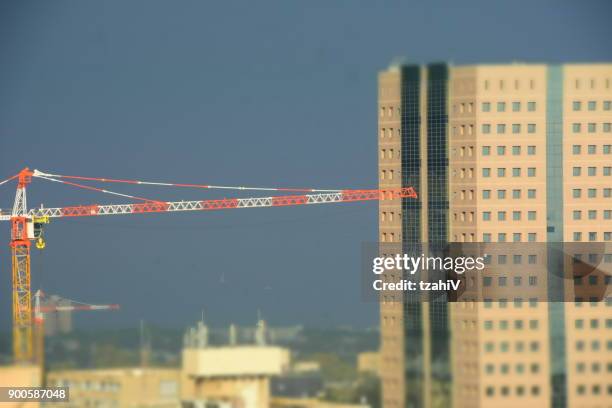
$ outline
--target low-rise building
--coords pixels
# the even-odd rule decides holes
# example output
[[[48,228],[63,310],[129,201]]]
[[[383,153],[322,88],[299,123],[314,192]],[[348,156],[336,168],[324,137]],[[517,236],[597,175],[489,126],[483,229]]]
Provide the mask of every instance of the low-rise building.
[[[69,387],[70,401],[65,403],[54,403],[54,406],[66,408],[70,407],[125,408],[133,407],[144,408],[180,408],[180,370],[163,368],[118,368],[110,369],[62,370],[49,372],[47,378],[47,385],[51,387]]]

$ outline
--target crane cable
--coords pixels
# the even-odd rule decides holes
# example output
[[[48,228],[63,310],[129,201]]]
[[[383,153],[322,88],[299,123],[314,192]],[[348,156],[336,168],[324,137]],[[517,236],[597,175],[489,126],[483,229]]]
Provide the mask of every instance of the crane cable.
[[[84,185],[63,180],[59,180],[54,178],[45,176],[39,173],[34,175],[35,177],[43,179],[50,181],[68,185],[75,187],[104,193],[142,201],[154,203],[158,203],[163,201],[157,200],[153,200],[145,198],[112,191],[95,187],[89,186]]]
[[[141,185],[163,186],[174,187],[210,189],[243,190],[270,191],[297,192],[336,192],[343,191],[340,189],[324,189],[302,188],[281,188],[259,187],[235,186],[211,185],[197,184],[177,183],[157,182],[137,180],[100,178],[51,174],[45,173],[38,170],[34,170],[34,177],[50,177],[58,179],[71,179],[87,181],[95,181],[109,183],[117,183]]]
[[[11,177],[0,182],[0,186],[13,180],[19,176],[17,175],[15,175]]]

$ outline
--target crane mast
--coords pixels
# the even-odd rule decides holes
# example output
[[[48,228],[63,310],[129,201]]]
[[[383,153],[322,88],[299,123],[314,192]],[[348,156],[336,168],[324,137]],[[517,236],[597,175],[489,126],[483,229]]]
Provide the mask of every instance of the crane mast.
[[[16,361],[29,362],[33,361],[31,291],[30,272],[30,238],[28,234],[28,223],[26,193],[26,187],[31,181],[33,173],[26,168],[19,173],[17,191],[11,217],[11,239],[10,243],[12,260],[12,274],[13,290],[12,294],[13,314],[13,353]]]

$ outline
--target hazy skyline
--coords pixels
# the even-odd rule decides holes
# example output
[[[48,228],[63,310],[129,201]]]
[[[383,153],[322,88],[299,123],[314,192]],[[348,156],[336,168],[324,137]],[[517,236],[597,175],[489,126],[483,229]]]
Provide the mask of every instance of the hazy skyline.
[[[0,5],[0,180],[26,166],[56,173],[178,182],[328,188],[376,188],[376,74],[395,58],[402,55],[412,62],[450,61],[460,63],[524,61],[533,62],[612,61],[612,27],[608,21],[612,7],[608,1],[576,2],[567,1],[494,3],[487,1],[445,2],[385,2],[385,6],[359,2],[291,2],[124,2],[112,1],[50,2],[4,1]],[[44,252],[32,251],[33,288],[88,302],[121,303],[122,312],[77,318],[77,324],[135,326],[140,318],[154,323],[181,327],[199,318],[202,307],[214,325],[254,323],[258,307],[272,325],[299,323],[315,325],[376,325],[378,305],[361,301],[359,283],[360,244],[376,239],[376,206],[373,202],[308,208],[282,208],[195,214],[136,216],[53,221],[46,231],[48,246]],[[29,205],[57,206],[125,201],[102,195],[78,191],[36,180],[29,192]],[[10,264],[8,223],[3,223],[4,243],[0,247],[0,331],[10,328]],[[234,194],[119,187],[115,190],[161,199],[189,199],[230,196]],[[15,188],[0,187],[0,208],[11,207]]]

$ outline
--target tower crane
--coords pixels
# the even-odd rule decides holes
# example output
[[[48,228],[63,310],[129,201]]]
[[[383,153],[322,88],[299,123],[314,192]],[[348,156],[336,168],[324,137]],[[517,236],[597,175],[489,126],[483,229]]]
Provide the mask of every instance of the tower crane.
[[[381,189],[328,189],[252,187],[158,182],[138,180],[102,178],[52,174],[25,168],[17,174],[0,182],[0,186],[16,180],[17,184],[15,199],[10,213],[0,213],[0,222],[5,221],[11,224],[11,238],[10,243],[12,259],[13,355],[17,363],[33,362],[32,316],[30,280],[30,249],[32,240],[39,249],[46,247],[42,228],[54,218],[121,215],[197,211],[206,211],[342,203],[381,200],[414,199],[418,195],[412,187]],[[28,209],[26,191],[33,178],[125,198],[135,202],[123,204],[99,204],[68,206],[52,208],[42,206]],[[193,201],[169,201],[155,200],[113,191],[88,184],[80,184],[84,182],[107,183],[122,185],[135,185],[213,190],[252,191],[271,191],[285,194],[261,197],[208,199]]]
[[[37,290],[34,296],[34,336],[36,345],[34,354],[34,358],[41,368],[41,373],[44,372],[44,346],[45,328],[44,324],[46,315],[53,313],[79,311],[88,311],[115,310],[119,309],[119,305],[115,304],[101,305],[89,304],[57,296],[58,300],[62,301],[66,301],[67,305],[42,305],[42,299],[46,296],[41,290]]]

